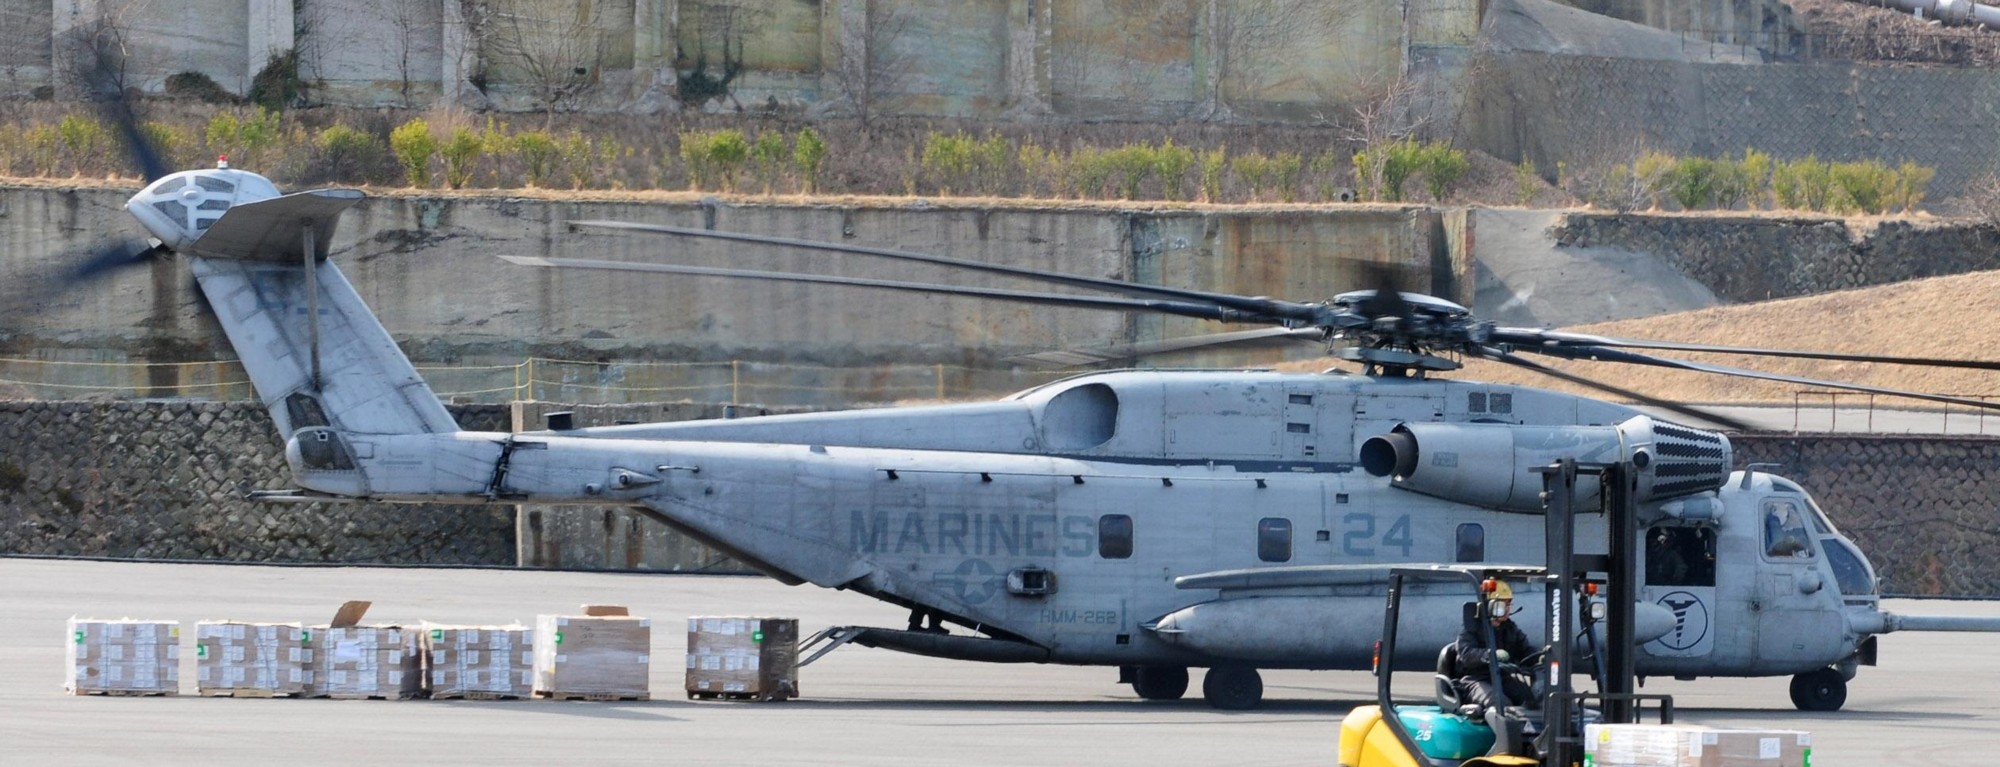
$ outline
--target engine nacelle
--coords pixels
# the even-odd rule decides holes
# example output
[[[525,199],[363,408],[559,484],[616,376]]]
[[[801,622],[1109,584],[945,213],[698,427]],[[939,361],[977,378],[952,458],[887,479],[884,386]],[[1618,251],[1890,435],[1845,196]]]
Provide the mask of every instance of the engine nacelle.
[[[1501,424],[1406,423],[1364,442],[1360,454],[1362,467],[1374,476],[1391,476],[1393,486],[1449,500],[1507,511],[1540,512],[1543,481],[1534,469],[1567,457],[1586,463],[1607,463],[1628,459],[1636,470],[1632,488],[1639,502],[1661,500],[1717,489],[1727,480],[1731,463],[1730,443],[1721,434],[1684,427],[1639,416],[1615,426],[1525,426]],[[1578,477],[1579,504],[1594,505],[1599,494],[1596,477]]]

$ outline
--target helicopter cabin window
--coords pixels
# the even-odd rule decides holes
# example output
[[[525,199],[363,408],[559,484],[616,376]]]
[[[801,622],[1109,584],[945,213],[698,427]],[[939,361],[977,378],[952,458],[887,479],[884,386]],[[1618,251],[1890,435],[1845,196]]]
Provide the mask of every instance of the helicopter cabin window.
[[[1773,499],[1764,502],[1764,539],[1767,557],[1775,559],[1811,559],[1814,555],[1805,525],[1804,518],[1795,500]]]
[[[1485,560],[1485,538],[1483,525],[1472,523],[1457,526],[1455,561],[1460,563],[1471,562],[1480,562]]]
[[[1133,519],[1129,515],[1117,514],[1110,514],[1099,517],[1098,543],[1100,557],[1108,559],[1122,559],[1131,557],[1133,549]]]
[[[1715,585],[1715,531],[1709,528],[1660,526],[1648,530],[1645,557],[1646,584],[1657,586],[1696,586],[1711,587]]]
[[[1292,558],[1292,522],[1287,518],[1262,518],[1258,524],[1258,556],[1261,561],[1270,562],[1286,562]]]

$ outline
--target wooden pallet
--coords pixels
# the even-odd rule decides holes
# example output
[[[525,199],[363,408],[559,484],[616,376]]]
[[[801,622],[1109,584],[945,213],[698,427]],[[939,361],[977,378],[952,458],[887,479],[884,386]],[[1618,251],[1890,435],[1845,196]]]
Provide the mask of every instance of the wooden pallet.
[[[270,689],[252,688],[208,688],[199,690],[198,694],[204,697],[264,698],[287,697],[301,697],[303,693],[295,692],[282,692]]]
[[[796,698],[797,693],[789,688],[769,691],[753,692],[732,692],[691,690],[686,693],[690,700],[714,700],[760,702],[781,701]]]
[[[542,699],[586,701],[597,702],[628,701],[650,701],[650,694],[585,693],[537,690],[533,693],[534,697]]]
[[[339,700],[410,700],[415,699],[419,696],[413,692],[394,692],[390,693],[324,693],[317,697]]]
[[[477,701],[519,700],[525,696],[516,694],[485,691],[460,691],[462,692],[432,693],[430,698],[440,700],[457,699]]]
[[[72,691],[72,695],[81,696],[93,695],[111,697],[171,697],[178,696],[178,691],[154,690],[79,689]]]

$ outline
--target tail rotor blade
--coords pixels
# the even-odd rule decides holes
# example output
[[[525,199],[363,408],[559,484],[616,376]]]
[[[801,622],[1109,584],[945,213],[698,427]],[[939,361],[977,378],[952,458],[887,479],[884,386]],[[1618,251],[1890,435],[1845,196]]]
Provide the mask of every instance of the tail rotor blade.
[[[90,281],[127,268],[144,265],[156,258],[167,253],[167,249],[161,245],[142,247],[132,241],[121,241],[104,246],[91,254],[87,259],[63,275],[61,282],[66,286]]]

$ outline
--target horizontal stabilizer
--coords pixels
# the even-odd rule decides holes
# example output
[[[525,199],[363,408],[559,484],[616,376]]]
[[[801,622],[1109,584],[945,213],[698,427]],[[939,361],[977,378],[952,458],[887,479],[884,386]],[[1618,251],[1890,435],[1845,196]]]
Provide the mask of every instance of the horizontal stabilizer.
[[[296,264],[302,259],[305,229],[312,228],[319,258],[323,259],[334,234],[340,214],[363,198],[361,191],[348,189],[324,189],[301,192],[237,205],[230,208],[185,250],[190,254],[210,258]]]

